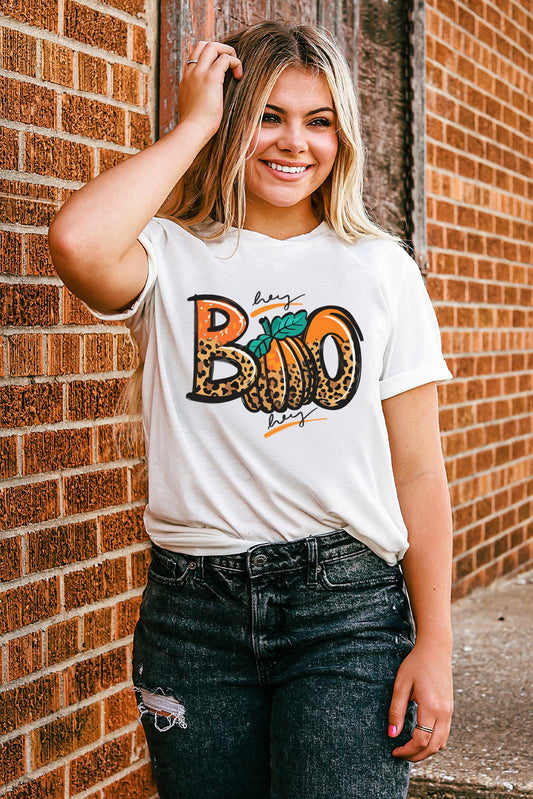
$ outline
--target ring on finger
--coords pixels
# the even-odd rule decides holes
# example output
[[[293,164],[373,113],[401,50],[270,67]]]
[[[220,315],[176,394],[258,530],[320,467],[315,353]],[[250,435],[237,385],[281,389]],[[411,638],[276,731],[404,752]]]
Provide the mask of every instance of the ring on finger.
[[[434,730],[434,727],[431,727],[416,723],[415,729],[418,729],[425,732],[432,734]]]

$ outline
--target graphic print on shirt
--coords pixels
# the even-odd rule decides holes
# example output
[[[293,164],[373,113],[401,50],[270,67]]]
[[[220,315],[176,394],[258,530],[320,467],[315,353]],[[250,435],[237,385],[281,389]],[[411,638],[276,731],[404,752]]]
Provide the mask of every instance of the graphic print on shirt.
[[[261,326],[247,344],[238,343],[248,330],[250,319],[240,305],[228,298],[215,295],[196,295],[189,298],[195,306],[195,349],[193,389],[186,397],[192,400],[213,403],[224,402],[240,398],[248,411],[269,414],[267,435],[294,424],[303,427],[309,416],[318,408],[330,411],[342,408],[352,400],[358,388],[361,375],[361,330],[350,312],[340,306],[323,306],[312,311],[300,310],[295,313],[287,309],[303,294],[291,300],[289,295],[268,299],[286,299],[286,303],[273,303],[251,313],[249,317],[266,312],[259,320]],[[217,379],[214,374],[216,363],[231,366],[232,374]],[[280,308],[286,313],[268,318],[266,311]],[[329,341],[335,355],[332,368],[331,351],[328,362],[325,351]],[[259,292],[255,295],[254,306],[264,301]],[[314,403],[315,407],[304,414],[302,408]]]

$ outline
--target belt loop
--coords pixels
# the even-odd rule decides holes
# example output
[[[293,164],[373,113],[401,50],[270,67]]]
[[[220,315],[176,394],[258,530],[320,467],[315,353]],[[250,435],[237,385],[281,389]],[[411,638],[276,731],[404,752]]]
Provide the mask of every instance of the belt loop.
[[[197,579],[203,581],[204,577],[204,556],[199,556],[195,558],[196,562],[196,575]]]
[[[306,539],[306,543],[308,551],[308,559],[307,582],[310,587],[316,587],[318,579],[318,549],[316,537],[310,537]]]

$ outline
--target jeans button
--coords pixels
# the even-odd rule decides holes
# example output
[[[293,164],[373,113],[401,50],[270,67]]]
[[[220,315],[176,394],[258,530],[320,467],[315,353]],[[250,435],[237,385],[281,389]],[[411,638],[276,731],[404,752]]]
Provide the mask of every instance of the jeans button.
[[[266,564],[267,562],[267,557],[264,555],[260,554],[260,555],[255,556],[252,561],[254,566],[262,566]]]

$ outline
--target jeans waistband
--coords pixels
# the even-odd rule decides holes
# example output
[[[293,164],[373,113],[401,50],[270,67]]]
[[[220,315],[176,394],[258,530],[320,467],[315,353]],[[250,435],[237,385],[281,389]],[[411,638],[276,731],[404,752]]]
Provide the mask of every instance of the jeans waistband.
[[[342,558],[367,550],[367,546],[344,530],[340,529],[328,533],[320,534],[284,543],[269,543],[257,545],[241,553],[219,556],[192,556],[166,550],[153,544],[152,549],[154,555],[163,561],[170,569],[178,564],[195,562],[201,573],[206,565],[221,570],[248,573],[251,577],[278,571],[290,571],[308,568],[308,579],[312,582],[317,579],[320,563],[329,560]]]

